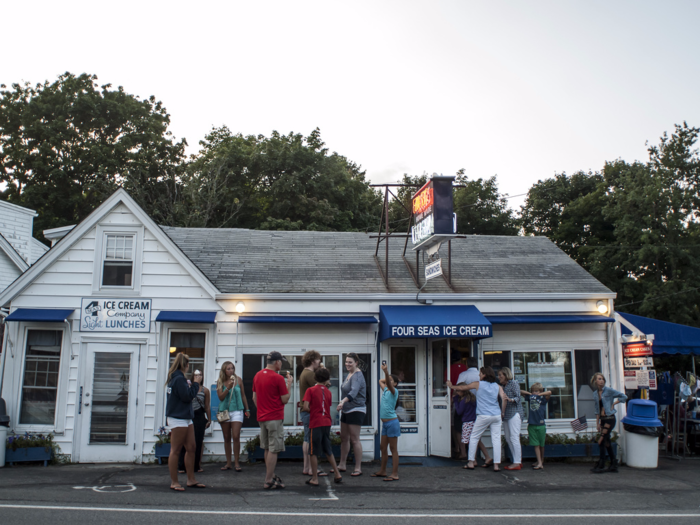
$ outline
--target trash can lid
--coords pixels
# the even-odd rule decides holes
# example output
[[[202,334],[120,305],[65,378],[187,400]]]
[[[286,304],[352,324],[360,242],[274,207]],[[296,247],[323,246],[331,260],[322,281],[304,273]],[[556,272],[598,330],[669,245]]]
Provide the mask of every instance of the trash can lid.
[[[628,402],[627,407],[627,416],[621,420],[623,424],[629,424],[638,426],[657,427],[663,426],[657,415],[657,403],[651,400],[635,399]]]

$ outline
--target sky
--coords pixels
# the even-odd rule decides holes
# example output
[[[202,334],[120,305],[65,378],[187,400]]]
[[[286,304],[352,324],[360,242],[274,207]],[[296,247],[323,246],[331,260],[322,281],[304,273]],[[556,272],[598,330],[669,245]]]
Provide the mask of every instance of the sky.
[[[246,1],[164,2],[144,0],[4,2],[0,83],[53,81],[64,72],[96,74],[100,83],[110,83],[143,98],[153,95],[169,110],[173,135],[187,140],[189,153],[197,153],[199,141],[214,127],[226,125],[235,133],[269,135],[272,131],[307,134],[318,127],[328,148],[361,165],[373,183],[399,182],[404,174],[453,174],[463,168],[470,180],[497,175],[500,192],[512,196],[526,193],[532,184],[562,172],[600,170],[608,160],[647,160],[646,143],[655,144],[664,131],[671,132],[677,122],[700,126],[699,1],[498,1],[381,1]],[[508,202],[517,211],[525,197],[511,197]]]

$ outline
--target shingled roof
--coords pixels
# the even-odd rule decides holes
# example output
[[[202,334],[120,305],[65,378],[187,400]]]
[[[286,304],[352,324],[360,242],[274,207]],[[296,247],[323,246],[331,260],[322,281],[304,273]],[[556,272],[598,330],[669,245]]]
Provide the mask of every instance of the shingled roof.
[[[162,227],[164,231],[222,293],[415,293],[417,289],[402,258],[404,239],[392,239],[390,243],[389,270],[389,291],[385,287],[374,258],[376,242],[369,234],[349,232],[275,231]],[[423,290],[427,293],[612,293],[545,237],[491,236],[469,236],[452,240],[452,291],[442,278],[432,279]],[[447,263],[447,244],[440,249],[445,271]],[[384,269],[385,249],[382,242],[379,252],[380,263]],[[407,255],[408,261],[415,267],[415,255],[409,248]],[[420,276],[424,272],[421,261]]]

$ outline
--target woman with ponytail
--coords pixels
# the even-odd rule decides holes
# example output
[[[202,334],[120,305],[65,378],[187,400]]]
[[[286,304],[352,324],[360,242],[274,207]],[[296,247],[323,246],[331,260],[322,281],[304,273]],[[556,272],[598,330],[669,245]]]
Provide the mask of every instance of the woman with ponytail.
[[[166,414],[166,423],[171,431],[171,449],[168,463],[171,480],[171,489],[177,491],[185,491],[178,479],[178,460],[181,449],[185,447],[185,467],[187,475],[187,487],[196,488],[205,488],[204,484],[198,483],[195,478],[194,465],[196,447],[193,422],[194,414],[192,402],[196,397],[199,390],[199,384],[186,379],[185,375],[189,368],[189,357],[182,353],[177,355],[168,373],[166,388],[167,395]]]
[[[220,423],[223,432],[225,456],[227,461],[225,466],[220,470],[230,470],[232,466],[232,446],[231,441],[233,441],[233,451],[234,467],[236,472],[242,472],[239,461],[240,453],[240,436],[244,417],[250,418],[250,412],[245,392],[242,387],[242,379],[236,375],[234,363],[227,361],[222,364],[217,384],[217,394],[220,401],[219,411],[228,410],[230,415],[230,419]]]

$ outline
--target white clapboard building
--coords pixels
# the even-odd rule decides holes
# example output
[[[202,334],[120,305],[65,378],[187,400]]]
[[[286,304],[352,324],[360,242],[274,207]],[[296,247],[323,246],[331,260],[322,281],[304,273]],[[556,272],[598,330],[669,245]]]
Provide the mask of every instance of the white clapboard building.
[[[14,432],[53,432],[62,452],[76,462],[139,462],[152,460],[158,429],[165,424],[165,379],[172,357],[184,351],[212,386],[224,361],[233,361],[251,401],[252,378],[264,365],[264,356],[273,349],[285,354],[296,379],[301,369],[300,358],[307,349],[318,349],[331,373],[334,397],[343,378],[345,353],[356,352],[362,358],[368,386],[367,413],[361,436],[365,458],[378,456],[378,371],[382,359],[402,379],[398,412],[401,424],[400,454],[450,456],[450,406],[445,382],[463,369],[462,361],[470,355],[497,369],[508,365],[525,388],[537,380],[554,391],[548,410],[548,433],[571,433],[571,420],[592,412],[589,380],[593,372],[603,371],[612,387],[622,389],[622,358],[618,351],[619,330],[612,318],[614,294],[543,237],[466,236],[451,241],[451,285],[441,277],[430,280],[417,299],[417,284],[407,266],[416,264],[416,257],[403,259],[404,241],[392,241],[386,266],[384,245],[375,258],[377,240],[366,233],[253,231],[241,229],[196,229],[161,227],[154,223],[124,190],[119,190],[76,227],[64,229],[52,249],[0,294],[0,306],[10,308],[4,340],[2,390]],[[222,432],[215,422],[205,438],[205,460],[223,456]],[[299,431],[297,383],[283,421],[290,431]],[[244,424],[243,440],[258,434],[254,413]],[[389,268],[387,288],[378,267]],[[425,274],[420,260],[418,275]]]
[[[0,290],[5,288],[46,252],[48,248],[33,237],[33,219],[38,215],[35,211],[0,200]]]

